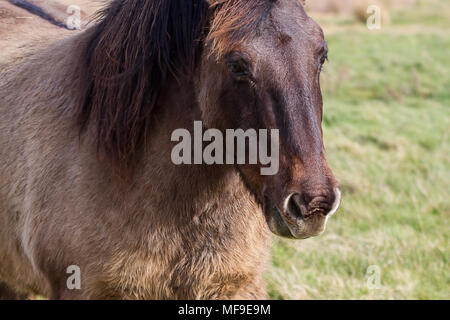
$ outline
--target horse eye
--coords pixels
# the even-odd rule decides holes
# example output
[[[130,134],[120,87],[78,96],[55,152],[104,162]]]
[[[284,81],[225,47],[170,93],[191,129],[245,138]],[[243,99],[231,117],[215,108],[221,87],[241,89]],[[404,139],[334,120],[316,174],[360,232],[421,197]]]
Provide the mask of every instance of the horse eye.
[[[240,62],[236,61],[233,61],[228,63],[228,67],[231,73],[236,76],[244,76],[248,74],[247,70],[246,69]]]

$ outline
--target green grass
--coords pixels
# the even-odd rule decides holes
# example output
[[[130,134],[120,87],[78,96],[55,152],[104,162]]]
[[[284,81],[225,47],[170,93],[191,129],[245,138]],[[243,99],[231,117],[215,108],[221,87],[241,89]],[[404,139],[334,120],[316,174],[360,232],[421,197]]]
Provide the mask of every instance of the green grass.
[[[448,1],[444,0],[417,0],[416,4],[413,8],[414,10],[398,10],[393,18],[393,23],[406,25],[411,24],[421,24],[419,25],[447,28],[448,30],[449,22],[449,14],[448,10],[450,9]]]
[[[339,30],[328,35],[330,50],[330,60],[322,75],[324,98],[324,135],[329,163],[342,186],[344,196],[341,209],[330,221],[326,232],[320,237],[303,241],[275,240],[271,267],[267,274],[270,297],[277,299],[450,299],[449,235],[450,222],[450,38],[440,27],[450,28],[450,21],[441,16],[447,12],[441,5],[425,9],[423,23],[428,27],[434,20],[439,27],[409,34],[404,32],[409,18],[416,26],[420,21],[423,2],[419,1],[417,6],[407,11],[391,12],[392,24],[375,33],[355,25],[355,32]],[[370,266],[377,266],[380,271],[380,286],[376,289],[369,287],[367,271]],[[397,28],[402,28],[402,32],[396,32]]]

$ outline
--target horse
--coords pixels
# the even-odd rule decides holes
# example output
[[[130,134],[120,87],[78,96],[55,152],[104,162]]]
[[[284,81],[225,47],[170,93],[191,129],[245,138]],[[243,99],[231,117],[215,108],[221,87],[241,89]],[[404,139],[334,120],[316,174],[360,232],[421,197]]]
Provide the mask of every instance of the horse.
[[[291,239],[303,239],[321,234],[340,204],[341,190],[327,163],[321,126],[323,106],[320,84],[320,72],[329,51],[321,27],[307,15],[301,0],[157,0],[135,1],[113,0],[99,14],[95,23],[86,30],[45,45],[31,48],[25,58],[9,62],[0,72],[0,277],[3,288],[18,294],[37,294],[54,299],[267,299],[264,276],[269,261],[272,234]],[[262,164],[173,164],[171,133],[180,128],[192,129],[194,121],[201,121],[205,129],[275,129],[279,131],[279,171],[272,175],[261,175]],[[79,270],[79,286],[70,286],[71,270]]]

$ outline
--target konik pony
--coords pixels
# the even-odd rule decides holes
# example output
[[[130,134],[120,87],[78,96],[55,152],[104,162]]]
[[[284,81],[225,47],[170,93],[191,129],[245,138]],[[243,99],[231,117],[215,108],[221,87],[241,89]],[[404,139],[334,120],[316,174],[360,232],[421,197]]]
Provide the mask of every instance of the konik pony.
[[[0,277],[2,292],[33,293],[56,299],[262,299],[266,297],[263,275],[270,252],[270,231],[282,237],[302,239],[320,234],[340,203],[340,189],[326,161],[321,128],[322,99],[319,81],[321,68],[327,57],[327,46],[321,29],[305,12],[300,0],[146,0],[140,1],[114,0],[101,13],[97,21],[87,30],[43,47],[31,48],[27,57],[8,64],[0,73]],[[175,165],[171,160],[171,133],[178,128],[192,129],[194,121],[202,121],[204,128],[231,129],[279,129],[280,164],[278,174],[266,176],[260,174],[261,165]],[[81,288],[67,288],[68,266],[78,266],[81,277]]]

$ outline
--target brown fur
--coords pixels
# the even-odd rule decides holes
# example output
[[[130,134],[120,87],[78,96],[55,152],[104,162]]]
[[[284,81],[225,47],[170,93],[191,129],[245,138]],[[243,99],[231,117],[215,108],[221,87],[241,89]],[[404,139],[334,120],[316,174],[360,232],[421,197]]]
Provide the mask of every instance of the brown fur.
[[[315,45],[323,41],[323,36],[297,3],[266,0],[252,1],[253,7],[243,0],[235,0],[204,9],[202,1],[194,1],[196,10],[183,0],[170,0],[178,9],[168,9],[166,0],[132,2],[115,1],[98,24],[89,30],[49,45],[20,63],[10,63],[0,74],[0,280],[18,292],[35,293],[58,299],[255,299],[266,298],[263,276],[270,249],[270,237],[262,207],[267,190],[272,190],[273,200],[278,204],[289,187],[303,188],[311,199],[309,211],[323,213],[334,200],[331,190],[337,185],[326,164],[320,130],[321,106],[320,88],[315,84],[317,73]],[[206,126],[219,128],[280,127],[282,137],[282,169],[279,175],[265,179],[257,175],[254,167],[191,165],[175,166],[171,161],[170,133],[179,128],[192,128],[193,120],[203,120]],[[232,80],[226,67],[227,56],[239,48],[247,52],[261,75],[252,86]],[[81,268],[82,290],[68,290],[66,268],[74,264]],[[306,108],[299,127],[292,127],[294,108]],[[112,173],[133,167],[125,183],[118,181]],[[280,47],[278,31],[288,32],[293,40]],[[296,58],[305,69],[285,72]],[[175,25],[172,14],[183,12],[184,23]],[[210,20],[191,23],[201,13]],[[272,27],[288,16],[287,26]],[[257,54],[268,47],[272,56]],[[296,47],[304,43],[300,59]],[[223,19],[228,16],[236,17],[231,24]],[[237,9],[249,6],[240,17]],[[301,96],[289,88],[303,89]],[[259,115],[255,111],[257,101],[260,106]],[[81,136],[74,124],[81,126]]]

